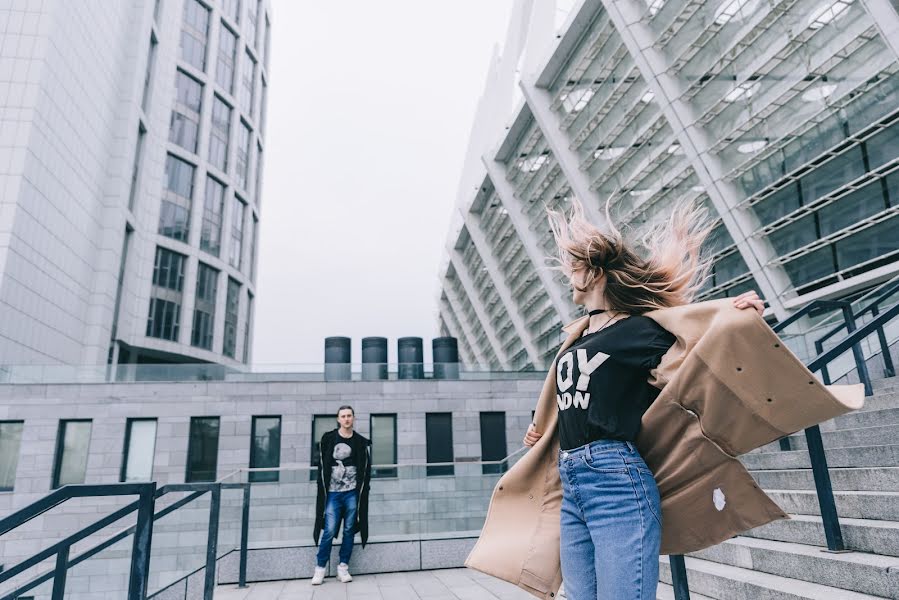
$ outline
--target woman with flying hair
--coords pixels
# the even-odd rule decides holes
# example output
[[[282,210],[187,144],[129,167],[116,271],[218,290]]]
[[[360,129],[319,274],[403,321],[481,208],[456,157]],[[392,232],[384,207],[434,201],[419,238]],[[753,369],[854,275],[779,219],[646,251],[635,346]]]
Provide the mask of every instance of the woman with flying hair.
[[[561,328],[566,336],[549,370],[523,443],[530,448],[497,481],[478,540],[464,565],[507,581],[543,600],[555,600],[563,581],[568,600],[654,600],[661,555],[681,555],[701,550],[788,515],[760,487],[738,457],[792,433],[863,406],[864,385],[823,385],[762,320],[763,302],[753,290],[735,297],[693,302],[709,271],[709,260],[699,252],[711,229],[705,210],[690,203],[678,204],[665,222],[651,229],[640,244],[629,242],[613,225],[606,205],[607,231],[601,231],[586,220],[581,205],[575,202],[569,215],[549,211],[560,267],[572,283],[574,304],[583,305],[588,313]]]
[[[650,600],[656,598],[662,522],[659,492],[654,477],[635,445],[644,413],[661,391],[651,384],[652,372],[677,338],[643,312],[691,303],[708,274],[711,263],[699,252],[711,229],[705,210],[690,203],[679,203],[668,220],[645,235],[639,245],[630,243],[613,224],[606,204],[608,231],[602,231],[587,221],[581,205],[575,199],[569,216],[549,210],[549,219],[558,249],[558,266],[573,285],[573,302],[584,307],[590,320],[583,334],[555,361],[556,399],[558,408],[559,468],[562,485],[560,532],[561,569],[568,600]],[[733,299],[734,307],[764,312],[763,302],[753,290]],[[543,436],[532,422],[523,441],[531,447]]]

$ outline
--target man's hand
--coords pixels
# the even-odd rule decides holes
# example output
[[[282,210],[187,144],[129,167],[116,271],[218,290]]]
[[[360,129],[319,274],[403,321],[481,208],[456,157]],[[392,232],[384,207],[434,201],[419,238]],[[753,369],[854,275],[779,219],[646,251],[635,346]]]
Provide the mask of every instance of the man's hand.
[[[756,309],[760,316],[764,311],[764,301],[758,296],[757,292],[753,290],[754,291],[749,291],[742,294],[737,297],[733,298],[733,302],[736,307],[742,309],[751,307]]]
[[[537,431],[533,422],[529,426],[526,434],[523,441],[525,446],[532,447],[541,438],[543,434]]]

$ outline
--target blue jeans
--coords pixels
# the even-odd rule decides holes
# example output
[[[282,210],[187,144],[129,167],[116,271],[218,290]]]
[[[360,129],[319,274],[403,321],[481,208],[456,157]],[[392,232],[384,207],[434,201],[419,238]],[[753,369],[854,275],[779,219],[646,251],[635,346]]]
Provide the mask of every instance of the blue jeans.
[[[565,592],[568,600],[655,600],[658,580],[661,531],[661,512],[659,492],[653,475],[632,443],[612,440],[600,440],[579,448],[560,452],[559,467],[563,492],[561,510],[561,563]]]
[[[342,515],[344,522],[341,545],[339,552],[339,562],[348,564],[351,556],[354,540],[354,530],[357,508],[357,492],[353,490],[341,492],[327,492],[324,526],[317,556],[317,566],[325,567],[330,557],[333,540],[337,533],[338,523]]]

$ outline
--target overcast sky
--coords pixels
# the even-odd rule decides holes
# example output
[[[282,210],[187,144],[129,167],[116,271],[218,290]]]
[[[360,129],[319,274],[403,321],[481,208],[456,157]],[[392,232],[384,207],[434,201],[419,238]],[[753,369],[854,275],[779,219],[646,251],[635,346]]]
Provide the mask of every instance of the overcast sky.
[[[324,338],[333,334],[352,337],[352,362],[361,363],[361,337],[382,336],[389,338],[389,362],[396,362],[396,337],[422,336],[426,361],[430,361],[430,340],[437,335],[438,272],[476,104],[481,94],[494,45],[503,43],[513,0],[347,0],[340,2],[301,0],[272,0],[272,46],[261,219],[253,363],[323,363]]]

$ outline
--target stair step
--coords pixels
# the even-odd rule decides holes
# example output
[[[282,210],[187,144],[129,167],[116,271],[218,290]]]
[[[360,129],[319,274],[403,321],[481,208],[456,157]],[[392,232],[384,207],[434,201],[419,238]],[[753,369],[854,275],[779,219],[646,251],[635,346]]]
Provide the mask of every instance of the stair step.
[[[868,600],[879,597],[825,585],[802,581],[743,568],[690,557],[686,557],[685,561],[690,589],[715,598],[731,600]],[[663,582],[671,584],[671,577],[667,557],[662,557],[660,564],[660,578]]]
[[[892,521],[899,521],[899,492],[872,491],[835,491],[834,495],[838,515],[842,518],[870,519]],[[820,515],[820,509],[816,492],[812,490],[772,490],[766,489],[765,492],[780,506],[788,513],[794,515]]]
[[[899,437],[899,424],[890,424],[867,427],[861,427],[850,429],[839,429],[832,431],[821,431],[822,438],[825,448],[855,447],[893,444]],[[803,431],[789,436],[791,450],[807,449],[807,441]]]
[[[899,491],[899,467],[883,467],[871,468],[830,468],[829,472],[833,489],[843,491]],[[790,490],[815,490],[815,486],[812,469],[784,469],[782,470],[751,470],[750,472],[762,489]]]
[[[899,445],[884,445],[882,446],[866,446],[826,449],[826,458],[829,468],[888,467],[899,467]],[[746,454],[740,457],[742,462],[748,469],[757,470],[806,469],[811,468],[809,453],[805,448],[801,450],[760,452]]]
[[[849,549],[881,555],[899,557],[899,522],[882,520],[845,518],[841,517],[839,521],[845,546]],[[821,517],[812,515],[791,515],[790,519],[779,520],[748,531],[742,534],[749,537],[810,545],[825,545],[825,535]]]
[[[656,600],[675,600],[674,589],[670,584],[659,581],[657,589]],[[700,594],[691,590],[690,595],[690,600],[716,600],[714,598]],[[565,600],[561,596],[559,600]]]
[[[723,543],[689,555],[696,558],[804,581],[841,588],[856,592],[886,597],[894,596],[899,590],[899,558],[857,552],[845,553],[828,553],[825,547],[739,536]]]
[[[899,407],[860,411],[856,411],[839,416],[831,420],[821,424],[822,431],[841,430],[861,428],[894,424],[899,424]]]

